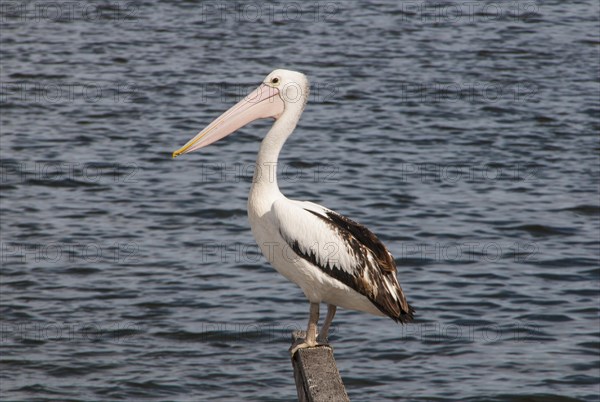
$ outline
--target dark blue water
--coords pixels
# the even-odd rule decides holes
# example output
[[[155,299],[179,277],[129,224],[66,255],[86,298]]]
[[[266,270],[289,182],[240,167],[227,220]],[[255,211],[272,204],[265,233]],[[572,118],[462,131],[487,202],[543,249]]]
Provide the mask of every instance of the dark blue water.
[[[599,43],[598,2],[423,3],[371,2],[264,3],[194,2],[16,2],[1,3],[1,251],[0,396],[2,400],[292,400],[296,393],[287,349],[291,330],[305,327],[309,307],[298,288],[275,273],[262,258],[251,236],[245,210],[256,151],[271,122],[256,123],[208,149],[172,161],[169,154],[252,89],[274,68],[296,69],[309,75],[313,90],[301,122],[282,153],[279,169],[280,188],[291,198],[319,202],[371,227],[395,255],[403,288],[417,311],[415,323],[401,327],[386,319],[340,310],[331,338],[342,377],[352,400],[471,401],[543,401],[600,400],[599,290]]]

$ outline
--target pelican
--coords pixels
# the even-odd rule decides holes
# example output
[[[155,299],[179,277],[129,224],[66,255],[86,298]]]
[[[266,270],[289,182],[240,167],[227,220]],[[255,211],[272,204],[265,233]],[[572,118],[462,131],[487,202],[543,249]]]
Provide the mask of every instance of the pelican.
[[[262,141],[258,154],[253,180],[247,204],[250,226],[255,239],[263,254],[273,267],[286,278],[299,286],[310,303],[309,319],[305,338],[298,341],[290,348],[291,357],[297,350],[327,343],[328,332],[338,307],[389,317],[398,323],[412,322],[414,310],[407,301],[397,278],[397,271],[394,258],[381,241],[366,227],[316,203],[288,199],[279,190],[275,169],[281,149],[297,125],[308,99],[309,83],[307,77],[300,72],[278,69],[269,74],[261,84],[245,98],[225,112],[173,154],[173,158],[200,149],[225,137],[253,121],[263,118],[275,119],[272,127]],[[320,303],[327,303],[328,311],[320,332],[318,334],[319,309]]]

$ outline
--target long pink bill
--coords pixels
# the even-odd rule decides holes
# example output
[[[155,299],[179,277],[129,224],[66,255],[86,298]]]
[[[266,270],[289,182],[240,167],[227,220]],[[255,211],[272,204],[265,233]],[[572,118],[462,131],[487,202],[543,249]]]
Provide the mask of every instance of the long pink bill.
[[[284,103],[279,94],[279,90],[263,83],[246,97],[228,110],[216,119],[179,149],[173,152],[173,158],[183,154],[191,152],[209,145],[231,134],[240,128],[260,118],[278,118],[284,110]]]

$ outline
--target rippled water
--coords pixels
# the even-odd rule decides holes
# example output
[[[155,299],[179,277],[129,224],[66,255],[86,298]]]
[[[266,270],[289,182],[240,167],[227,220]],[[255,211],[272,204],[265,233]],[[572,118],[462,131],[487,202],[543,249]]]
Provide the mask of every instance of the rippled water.
[[[172,161],[169,154],[250,90],[272,69],[282,67],[305,72],[312,82],[311,98],[299,126],[282,151],[279,185],[287,196],[321,203],[371,227],[395,254],[403,287],[417,311],[416,323],[402,327],[389,320],[348,311],[339,311],[331,339],[341,373],[352,400],[597,401],[600,390],[599,334],[598,77],[598,2],[585,2],[435,3],[358,2],[276,3],[180,2],[176,5],[148,2],[2,2],[1,225],[2,242],[0,395],[3,400],[290,400],[296,397],[288,351],[290,331],[304,327],[309,307],[298,288],[274,273],[257,251],[245,212],[255,155],[270,122],[256,123],[207,150]]]

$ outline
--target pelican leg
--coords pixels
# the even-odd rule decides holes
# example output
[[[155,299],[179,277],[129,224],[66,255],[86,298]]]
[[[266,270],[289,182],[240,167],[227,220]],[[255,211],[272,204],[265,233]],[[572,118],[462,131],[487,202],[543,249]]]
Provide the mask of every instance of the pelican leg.
[[[328,343],[327,339],[329,330],[333,319],[335,315],[337,306],[330,304],[328,304],[328,309],[325,321],[319,334],[318,338],[318,342],[321,343]]]
[[[319,317],[319,303],[310,303],[310,312],[307,330],[306,333],[306,337],[303,342],[297,343],[290,347],[290,353],[292,357],[293,357],[297,350],[304,348],[314,347],[318,345],[316,338],[317,336],[317,328]]]

